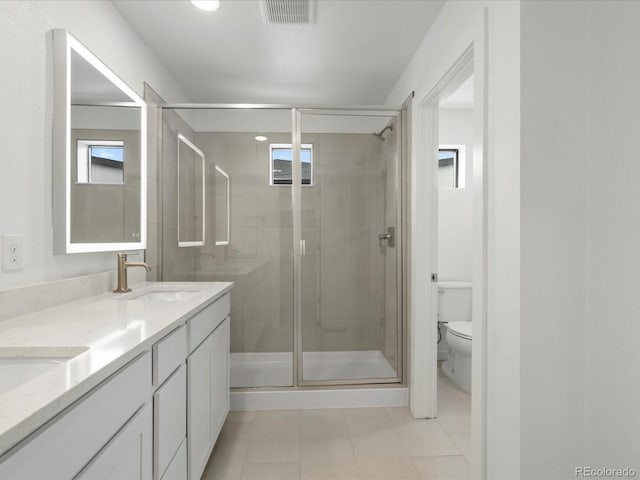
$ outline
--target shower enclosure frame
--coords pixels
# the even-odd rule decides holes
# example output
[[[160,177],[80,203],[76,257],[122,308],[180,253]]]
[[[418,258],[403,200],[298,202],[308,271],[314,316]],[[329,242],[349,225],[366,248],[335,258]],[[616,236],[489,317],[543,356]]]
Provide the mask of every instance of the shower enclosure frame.
[[[406,387],[408,354],[406,346],[408,345],[408,301],[407,292],[408,254],[407,233],[408,205],[407,188],[409,183],[408,160],[409,115],[407,113],[409,101],[402,106],[356,105],[348,106],[299,106],[283,104],[199,103],[165,103],[158,105],[159,110],[287,110],[291,111],[292,181],[291,195],[293,238],[293,349],[293,375],[291,387],[248,387],[234,388],[235,391],[278,390],[317,388],[364,388],[373,386]],[[396,213],[397,237],[396,274],[397,307],[396,311],[397,329],[397,365],[395,377],[338,379],[328,380],[304,380],[303,375],[302,259],[304,247],[302,236],[301,160],[300,155],[302,140],[301,120],[303,114],[358,116],[397,116],[400,123],[398,146],[398,160],[396,168],[395,197],[397,201]]]

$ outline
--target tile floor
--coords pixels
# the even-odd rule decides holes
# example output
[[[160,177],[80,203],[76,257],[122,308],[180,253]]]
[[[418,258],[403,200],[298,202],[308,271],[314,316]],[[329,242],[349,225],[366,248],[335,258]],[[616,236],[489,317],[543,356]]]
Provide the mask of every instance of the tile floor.
[[[372,408],[231,412],[228,418],[203,476],[203,480],[285,480],[294,479],[317,480],[343,480],[458,479],[469,479],[470,433],[470,397],[459,389],[443,375],[438,378],[438,401],[439,415],[437,419],[419,420],[412,418],[407,408]]]

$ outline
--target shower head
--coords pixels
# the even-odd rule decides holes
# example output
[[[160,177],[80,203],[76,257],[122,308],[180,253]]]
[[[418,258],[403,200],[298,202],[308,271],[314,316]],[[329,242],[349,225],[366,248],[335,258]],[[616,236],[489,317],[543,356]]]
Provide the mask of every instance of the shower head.
[[[394,127],[393,124],[390,124],[386,126],[378,133],[379,132],[374,132],[373,135],[383,141],[385,141],[386,140],[384,136],[383,137],[384,132],[388,130],[393,131]]]

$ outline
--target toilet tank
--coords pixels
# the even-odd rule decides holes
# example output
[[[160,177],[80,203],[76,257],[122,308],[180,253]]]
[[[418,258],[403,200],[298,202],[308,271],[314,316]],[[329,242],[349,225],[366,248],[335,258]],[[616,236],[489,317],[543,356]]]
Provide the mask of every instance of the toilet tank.
[[[470,282],[454,281],[438,282],[438,320],[442,322],[467,321],[471,321],[471,298],[472,286]]]

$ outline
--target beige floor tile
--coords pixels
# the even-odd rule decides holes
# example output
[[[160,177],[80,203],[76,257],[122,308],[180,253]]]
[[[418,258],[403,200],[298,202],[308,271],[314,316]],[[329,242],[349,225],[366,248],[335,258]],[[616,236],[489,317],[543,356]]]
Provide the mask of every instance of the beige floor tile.
[[[231,422],[227,421],[223,426],[219,438],[229,441],[236,441],[242,438],[248,439],[250,435],[253,428],[253,424],[248,422]]]
[[[233,463],[244,463],[246,459],[246,455],[249,442],[249,437],[240,437],[232,440],[224,438],[219,439],[212,453],[212,458],[224,460]]]
[[[244,463],[231,461],[230,457],[214,457],[213,454],[210,458],[208,463],[201,478],[203,480],[240,480],[242,474]]]
[[[289,424],[285,422],[259,422],[255,421],[253,424],[253,428],[250,434],[250,438],[253,440],[269,440],[273,441],[290,440],[300,441],[300,426],[296,423]]]
[[[358,477],[358,470],[350,439],[336,438],[331,439],[323,439],[303,440],[301,452],[301,468],[302,478],[308,480],[316,480],[325,479],[338,480]]]
[[[367,454],[355,456],[361,478],[372,479],[389,480],[414,479],[420,478],[419,473],[409,456],[405,454]]]
[[[276,441],[270,440],[251,440],[248,446],[246,458],[246,462],[251,463],[272,463],[295,462],[299,462],[300,458],[300,442],[297,440],[280,440]]]
[[[471,396],[463,390],[457,385],[448,378],[442,371],[440,363],[439,362],[438,369],[438,392],[442,388],[446,388],[447,390],[465,403],[470,406],[471,404]]]
[[[447,414],[439,415],[437,419],[438,423],[449,433],[467,433],[471,432],[471,417],[469,413],[462,413],[458,414]]]
[[[394,424],[398,425],[402,424],[415,422],[417,419],[414,418],[407,407],[394,407],[390,408],[386,408],[387,411]]]
[[[226,421],[229,422],[253,422],[256,417],[257,411],[231,411],[228,415]]]
[[[455,433],[453,434],[448,434],[458,449],[465,457],[469,462],[471,459],[471,433]]]
[[[342,411],[345,418],[388,418],[389,416],[386,408],[380,407],[370,407],[368,408],[351,408],[339,409]]]
[[[469,405],[462,400],[457,394],[451,394],[444,400],[438,402],[437,408],[437,412],[438,416],[445,415],[453,415],[468,414],[470,413],[470,409]]]
[[[300,431],[299,427],[301,416],[301,410],[276,410],[272,411],[258,411],[252,423],[251,438],[257,440],[270,440],[274,441],[287,440],[299,440],[300,436]]]
[[[300,435],[302,439],[344,438],[349,439],[349,433],[345,419],[341,411],[328,409],[326,410],[311,410],[303,412],[300,422]]]
[[[400,436],[389,416],[385,418],[347,418],[347,424],[352,442],[355,455],[374,454],[399,454],[406,453],[401,441]]]
[[[244,480],[298,480],[301,478],[299,464],[296,462],[283,462],[281,463],[249,463],[245,464],[241,479]]]
[[[420,474],[420,478],[432,480],[466,480],[470,478],[470,467],[468,462],[462,455],[456,456],[422,457],[413,457],[412,459]]]
[[[257,411],[254,419],[254,423],[259,424],[259,423],[276,424],[298,424],[302,415],[303,410],[264,410],[260,411]]]
[[[398,428],[399,433],[406,450],[410,456],[458,455],[460,453],[453,442],[449,437],[447,433],[435,419],[419,420],[415,422],[401,425]]]

